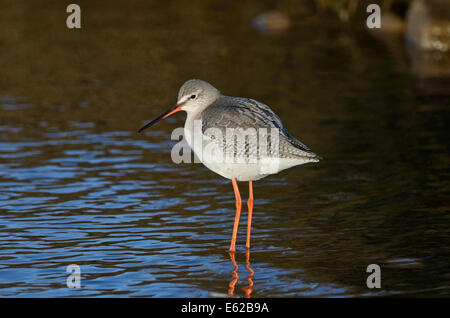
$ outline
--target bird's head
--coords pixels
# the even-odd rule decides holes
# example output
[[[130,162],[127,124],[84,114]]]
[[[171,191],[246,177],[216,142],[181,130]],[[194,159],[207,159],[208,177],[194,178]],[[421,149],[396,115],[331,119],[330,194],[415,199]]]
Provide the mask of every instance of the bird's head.
[[[173,114],[174,113],[182,110],[188,113],[199,113],[221,96],[220,91],[206,81],[196,79],[192,79],[185,82],[181,87],[179,91],[177,103],[168,110],[138,130],[138,133],[153,125],[157,122]]]

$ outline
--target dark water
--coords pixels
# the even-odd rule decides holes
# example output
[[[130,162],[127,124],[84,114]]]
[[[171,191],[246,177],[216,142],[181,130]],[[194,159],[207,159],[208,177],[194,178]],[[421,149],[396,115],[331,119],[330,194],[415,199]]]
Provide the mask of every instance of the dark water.
[[[243,297],[356,296],[449,296],[449,135],[448,126],[450,103],[448,78],[414,73],[410,56],[401,41],[393,47],[363,31],[350,30],[322,17],[314,17],[309,7],[288,10],[293,22],[288,32],[265,36],[252,29],[250,21],[255,15],[270,8],[261,3],[148,3],[141,1],[103,5],[79,1],[82,11],[82,30],[70,30],[65,27],[65,6],[56,1],[20,3],[7,0],[0,12],[0,196],[0,296],[84,296],[211,297],[232,294]],[[231,183],[198,164],[174,164],[170,157],[172,129],[184,125],[184,115],[179,113],[140,136],[136,130],[175,102],[179,86],[189,78],[207,79],[227,95],[252,97],[274,107],[291,133],[324,157],[323,162],[296,167],[254,183],[255,198],[251,255],[245,253],[246,208],[244,204],[234,269],[228,250],[234,217],[234,198]],[[66,288],[66,266],[77,263],[81,269],[81,289]],[[369,289],[366,285],[368,264],[381,266],[381,289]],[[241,195],[248,196],[247,184],[240,183]]]

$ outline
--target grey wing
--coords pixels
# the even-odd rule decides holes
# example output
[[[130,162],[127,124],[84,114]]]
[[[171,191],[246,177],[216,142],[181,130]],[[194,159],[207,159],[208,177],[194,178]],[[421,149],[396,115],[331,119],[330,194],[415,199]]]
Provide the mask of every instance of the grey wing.
[[[289,158],[319,158],[311,149],[289,134],[287,130],[284,126],[281,120],[270,107],[254,100],[245,98],[239,98],[227,97],[224,100],[220,99],[214,104],[209,107],[202,112],[202,128],[203,134],[209,128],[220,128],[225,135],[226,128],[240,128],[244,129],[253,128],[257,131],[261,128],[266,128],[269,132],[272,127],[278,131],[279,141],[279,156]]]

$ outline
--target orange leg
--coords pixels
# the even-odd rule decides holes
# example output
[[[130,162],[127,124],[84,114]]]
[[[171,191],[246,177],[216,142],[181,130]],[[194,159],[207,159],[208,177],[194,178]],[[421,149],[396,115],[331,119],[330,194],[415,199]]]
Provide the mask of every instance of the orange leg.
[[[249,181],[249,198],[247,203],[248,207],[248,214],[247,233],[246,248],[249,249],[250,247],[250,242],[251,224],[253,207],[253,200],[254,202],[253,195],[253,188],[252,181]]]
[[[231,242],[230,248],[230,252],[234,253],[235,251],[235,246],[236,242],[237,232],[239,221],[242,206],[242,202],[237,183],[236,178],[233,178],[232,181],[234,191],[236,200],[236,213]]]

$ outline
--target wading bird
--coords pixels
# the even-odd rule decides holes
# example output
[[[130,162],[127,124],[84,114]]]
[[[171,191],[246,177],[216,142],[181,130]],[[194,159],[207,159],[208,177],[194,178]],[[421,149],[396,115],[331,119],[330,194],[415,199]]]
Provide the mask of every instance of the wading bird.
[[[253,208],[253,186],[252,182],[291,167],[311,162],[318,162],[320,158],[311,149],[289,134],[280,119],[270,107],[252,99],[226,96],[222,95],[220,91],[210,84],[202,80],[192,79],[184,83],[179,90],[177,103],[165,112],[138,130],[140,132],[161,120],[179,111],[185,111],[187,115],[184,128],[184,138],[196,155],[207,168],[226,178],[231,179],[236,201],[236,212],[230,248],[230,252],[234,253],[242,202],[238,187],[237,181],[249,181],[248,215],[246,249],[250,248],[251,223]],[[196,131],[200,131],[200,142],[195,142],[197,135]],[[196,123],[200,123],[200,129],[195,129]],[[244,141],[239,143],[234,140]]]

